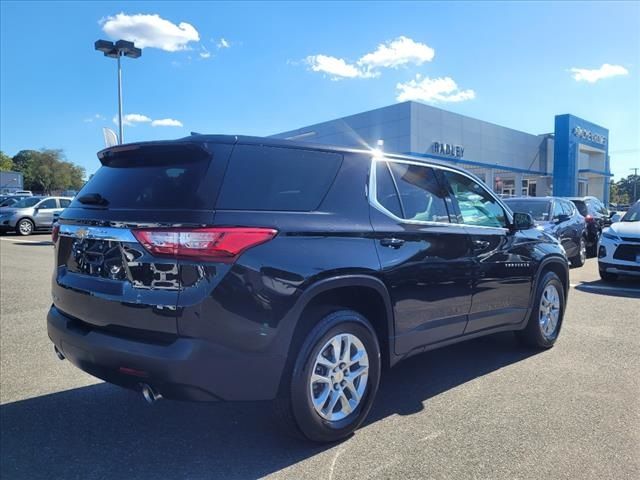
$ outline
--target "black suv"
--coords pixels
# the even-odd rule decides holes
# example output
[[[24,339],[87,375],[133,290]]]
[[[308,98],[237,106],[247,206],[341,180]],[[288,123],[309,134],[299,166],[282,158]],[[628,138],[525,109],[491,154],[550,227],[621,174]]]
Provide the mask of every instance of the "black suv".
[[[568,198],[577,208],[579,212],[585,219],[587,226],[587,248],[589,256],[597,256],[598,243],[603,229],[611,224],[610,213],[601,201],[595,197],[590,196],[580,197]]]
[[[264,138],[195,135],[181,140],[122,145],[98,153],[102,166],[61,215],[53,233],[56,257],[52,285],[53,304],[48,315],[48,332],[57,353],[85,371],[113,383],[140,390],[150,403],[161,397],[197,400],[273,400],[286,423],[314,441],[332,441],[350,434],[366,418],[376,394],[382,369],[414,354],[491,333],[512,330],[527,344],[537,348],[551,348],[559,335],[568,293],[568,261],[558,241],[533,227],[529,214],[513,214],[475,177],[463,171],[409,157]]]
[[[579,213],[575,205],[570,201],[562,198],[550,197],[512,197],[503,200],[505,204],[514,212],[529,213],[532,217],[537,228],[542,230],[559,240],[571,262],[571,267],[582,267],[586,261],[587,253],[587,235],[585,218]]]

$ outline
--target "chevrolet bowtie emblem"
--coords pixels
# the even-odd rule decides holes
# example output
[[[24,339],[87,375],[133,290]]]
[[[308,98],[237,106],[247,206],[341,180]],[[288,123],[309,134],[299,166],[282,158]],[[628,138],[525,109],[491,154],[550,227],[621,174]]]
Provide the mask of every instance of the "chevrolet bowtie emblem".
[[[76,230],[76,236],[81,239],[84,239],[88,237],[89,235],[89,229],[80,229]]]

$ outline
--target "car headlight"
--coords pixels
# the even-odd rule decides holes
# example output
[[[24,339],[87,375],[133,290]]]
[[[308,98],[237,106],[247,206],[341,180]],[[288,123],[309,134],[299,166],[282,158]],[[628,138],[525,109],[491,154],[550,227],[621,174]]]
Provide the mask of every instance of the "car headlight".
[[[620,241],[621,239],[616,235],[612,233],[607,232],[603,232],[602,235],[604,238],[615,241]]]

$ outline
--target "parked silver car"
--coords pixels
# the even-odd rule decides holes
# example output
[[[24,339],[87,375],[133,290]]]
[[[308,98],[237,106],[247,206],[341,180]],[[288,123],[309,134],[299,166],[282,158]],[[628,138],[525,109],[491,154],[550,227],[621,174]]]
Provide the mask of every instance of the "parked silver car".
[[[58,214],[71,203],[71,198],[65,197],[39,196],[31,196],[23,199],[6,208],[0,209],[0,232],[14,231],[20,235],[29,235],[37,230],[51,230],[54,216],[54,214]]]

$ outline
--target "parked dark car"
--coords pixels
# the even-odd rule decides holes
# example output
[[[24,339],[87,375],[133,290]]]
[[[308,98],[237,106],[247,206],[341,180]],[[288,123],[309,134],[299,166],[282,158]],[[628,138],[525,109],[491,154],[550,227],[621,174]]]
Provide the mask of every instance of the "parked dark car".
[[[603,229],[611,224],[610,213],[601,201],[595,197],[589,196],[581,197],[567,198],[575,204],[580,214],[584,217],[587,224],[587,252],[589,256],[597,256],[598,243]]]
[[[405,156],[379,156],[369,151],[264,138],[195,135],[181,140],[122,145],[98,153],[102,166],[62,213],[54,230],[55,260],[47,331],[59,357],[104,380],[141,391],[149,403],[161,398],[204,400],[273,400],[283,422],[314,441],[333,441],[351,434],[367,416],[377,391],[381,370],[417,353],[495,332],[514,331],[525,344],[541,349],[552,348],[560,332],[568,291],[568,261],[558,241],[534,228],[529,214],[513,213],[474,176],[464,171]]]
[[[579,267],[584,265],[587,255],[587,240],[586,221],[571,201],[565,199],[553,197],[516,197],[503,200],[512,211],[528,213],[532,216],[536,227],[558,239],[564,248],[572,266]]]

